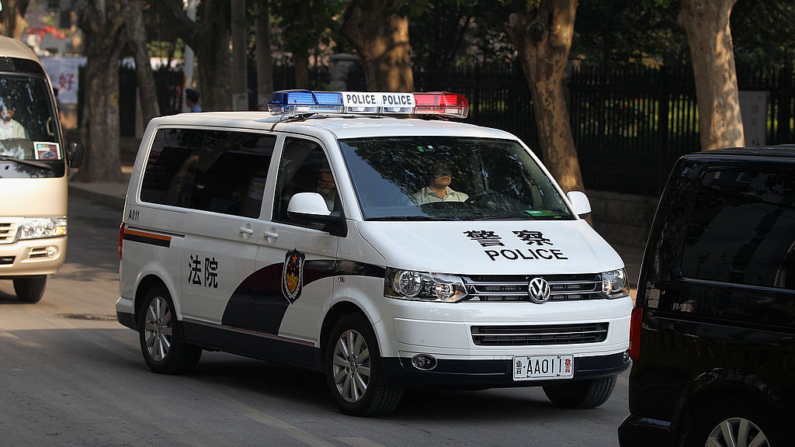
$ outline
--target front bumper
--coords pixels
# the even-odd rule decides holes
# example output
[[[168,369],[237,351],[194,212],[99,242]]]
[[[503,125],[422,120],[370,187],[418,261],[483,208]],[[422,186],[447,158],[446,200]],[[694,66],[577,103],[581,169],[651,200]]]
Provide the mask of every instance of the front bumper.
[[[34,276],[55,274],[64,262],[66,254],[67,237],[57,237],[38,239],[22,240],[9,244],[0,244],[0,278],[10,278],[22,276]]]
[[[383,363],[385,373],[390,381],[409,387],[440,386],[447,388],[489,388],[539,386],[564,383],[570,381],[604,378],[617,375],[627,369],[630,364],[628,356],[623,353],[583,357],[575,357],[574,366],[574,374],[573,379],[520,381],[513,381],[512,361],[510,357],[491,360],[459,360],[439,359],[436,367],[429,371],[419,370],[412,365],[412,359],[408,357],[384,358]]]
[[[671,422],[660,420],[630,415],[623,422],[618,429],[619,446],[624,447],[631,447],[635,446],[644,447],[663,447],[673,445],[674,438],[671,429]]]

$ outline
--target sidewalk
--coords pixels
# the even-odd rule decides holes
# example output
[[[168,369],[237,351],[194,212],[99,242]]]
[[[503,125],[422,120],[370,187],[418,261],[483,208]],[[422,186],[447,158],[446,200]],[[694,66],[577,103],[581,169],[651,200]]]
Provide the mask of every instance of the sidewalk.
[[[120,215],[123,210],[126,195],[127,183],[81,183],[69,182],[69,194],[78,197],[84,198],[98,204],[118,209]],[[643,252],[643,248],[629,245],[622,245],[614,244],[613,247],[623,259],[631,285],[631,297],[635,298],[637,284]]]

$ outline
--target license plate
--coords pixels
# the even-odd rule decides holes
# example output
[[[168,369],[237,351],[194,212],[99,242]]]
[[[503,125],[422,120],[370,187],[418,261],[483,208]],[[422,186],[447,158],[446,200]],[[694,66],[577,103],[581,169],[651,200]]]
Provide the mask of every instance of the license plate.
[[[524,380],[543,380],[568,379],[573,377],[573,355],[553,355],[551,356],[513,357],[513,377],[515,381]]]

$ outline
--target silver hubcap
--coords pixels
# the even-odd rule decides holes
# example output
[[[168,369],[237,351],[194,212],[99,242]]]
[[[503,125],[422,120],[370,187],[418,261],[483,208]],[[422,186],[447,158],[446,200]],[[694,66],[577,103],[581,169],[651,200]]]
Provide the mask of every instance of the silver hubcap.
[[[749,420],[742,418],[730,418],[722,422],[713,429],[704,447],[768,447],[769,445],[766,437],[759,427]]]
[[[156,361],[162,361],[167,355],[171,345],[172,331],[172,320],[170,308],[165,300],[160,296],[151,301],[146,314],[144,326],[146,346],[149,354],[152,359]]]
[[[355,403],[362,399],[366,392],[370,381],[370,357],[368,347],[362,335],[356,331],[348,330],[343,333],[337,341],[333,356],[333,371],[334,379],[338,392],[346,401]]]

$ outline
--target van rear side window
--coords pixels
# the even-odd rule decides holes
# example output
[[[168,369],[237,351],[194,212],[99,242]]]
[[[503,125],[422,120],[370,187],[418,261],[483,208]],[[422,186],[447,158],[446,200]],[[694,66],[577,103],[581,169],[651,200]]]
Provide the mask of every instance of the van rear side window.
[[[247,217],[259,217],[266,178],[276,139],[274,135],[195,129],[178,129],[171,128],[158,130],[147,161],[141,189],[141,200],[145,202]]]
[[[687,231],[681,266],[682,275],[689,278],[778,288],[795,289],[795,174],[785,171],[775,172],[725,171],[708,171],[699,183]]]

